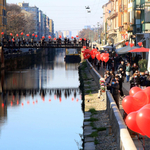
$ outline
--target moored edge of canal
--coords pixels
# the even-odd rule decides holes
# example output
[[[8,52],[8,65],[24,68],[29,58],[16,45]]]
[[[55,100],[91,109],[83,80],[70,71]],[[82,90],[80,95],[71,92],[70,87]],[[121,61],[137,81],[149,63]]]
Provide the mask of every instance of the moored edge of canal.
[[[98,96],[98,92],[99,88],[94,79],[88,70],[86,62],[81,62],[79,68],[80,90],[82,91],[82,101],[83,99],[82,108],[84,113],[83,132],[83,149],[86,150],[92,150],[113,149],[113,150],[117,149],[117,145],[113,134],[111,131],[111,127],[110,123],[109,118],[106,112],[106,95],[105,91],[99,99]]]
[[[99,84],[98,82],[101,77],[88,61],[81,63],[79,69],[80,74],[79,75],[81,80],[80,81],[82,84],[83,97],[84,109],[84,113],[83,134],[83,149],[86,150],[104,150],[108,149],[115,150],[119,150],[121,149],[128,150],[128,149],[135,150],[142,147],[139,145],[139,141],[137,144],[137,139],[132,139],[127,128],[116,105],[112,96],[109,91],[103,92],[100,98],[98,98],[98,94]]]

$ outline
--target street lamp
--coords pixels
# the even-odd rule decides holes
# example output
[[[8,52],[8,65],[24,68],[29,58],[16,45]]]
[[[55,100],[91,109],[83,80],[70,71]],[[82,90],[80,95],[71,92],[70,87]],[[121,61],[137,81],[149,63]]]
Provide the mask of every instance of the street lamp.
[[[97,21],[98,31],[98,43],[99,41],[99,27],[100,23],[98,22]]]

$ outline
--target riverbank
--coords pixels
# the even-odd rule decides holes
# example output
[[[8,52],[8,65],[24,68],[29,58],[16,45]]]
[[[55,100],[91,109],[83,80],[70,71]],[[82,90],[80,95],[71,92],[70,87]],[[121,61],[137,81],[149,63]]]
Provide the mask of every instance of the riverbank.
[[[98,90],[99,88],[97,84],[94,80],[92,76],[88,70],[86,62],[82,62],[84,63],[81,63],[79,68],[80,72],[80,74],[83,84],[82,82],[83,87],[84,99],[82,96],[82,98],[84,101],[84,114],[83,133],[83,138],[84,138],[83,142],[84,150],[104,150],[108,149],[115,150],[117,149],[117,145],[113,134],[111,131],[111,127],[109,118],[106,112],[106,95],[105,91],[99,99],[98,96]]]

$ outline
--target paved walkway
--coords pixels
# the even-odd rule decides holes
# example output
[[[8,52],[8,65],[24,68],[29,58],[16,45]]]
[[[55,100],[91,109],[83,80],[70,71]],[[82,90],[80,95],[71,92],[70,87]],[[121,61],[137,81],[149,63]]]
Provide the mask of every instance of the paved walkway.
[[[136,136],[136,133],[135,135],[131,135],[135,145],[137,145],[135,146],[139,148],[138,149],[150,150],[150,138],[149,138],[146,136],[141,136],[141,135]],[[127,84],[126,80],[126,78],[124,82],[123,81],[123,86],[122,88],[124,95],[129,95],[130,85],[129,81]],[[106,71],[106,69],[101,67],[98,71],[97,67],[94,67],[101,76],[103,76],[105,71]],[[119,101],[120,105],[120,111],[122,116],[123,116],[123,112],[124,112],[122,105],[122,99],[120,96],[120,103]],[[139,138],[137,137],[139,136]]]

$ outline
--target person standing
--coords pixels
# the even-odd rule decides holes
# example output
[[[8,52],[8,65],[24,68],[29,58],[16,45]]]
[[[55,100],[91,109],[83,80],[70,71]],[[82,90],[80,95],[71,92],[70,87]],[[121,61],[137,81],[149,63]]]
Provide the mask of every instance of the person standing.
[[[131,69],[132,69],[133,73],[134,74],[138,69],[138,67],[136,63],[134,63]]]
[[[131,68],[130,63],[127,63],[126,68],[126,80],[128,83],[130,78]]]
[[[123,73],[122,75],[123,71],[121,67],[120,69],[117,73],[116,76],[119,77],[119,82],[118,80],[119,84],[119,88],[121,97],[122,96],[124,95],[123,92],[122,88],[123,80],[124,80],[123,77],[124,74]]]
[[[111,86],[112,94],[112,95],[114,99],[114,101],[115,101],[118,108],[119,110],[119,94],[120,96],[119,91],[119,82],[116,80],[117,79],[119,78],[117,77],[115,77],[117,78],[112,80]]]
[[[126,66],[124,62],[125,61],[121,61],[121,63],[118,67],[118,71],[121,67],[125,73],[126,67]]]

